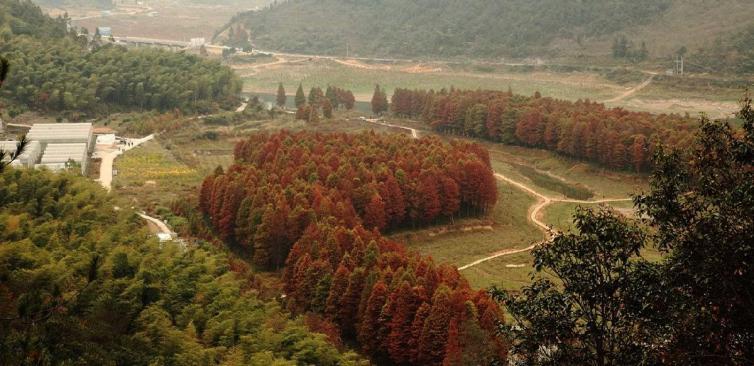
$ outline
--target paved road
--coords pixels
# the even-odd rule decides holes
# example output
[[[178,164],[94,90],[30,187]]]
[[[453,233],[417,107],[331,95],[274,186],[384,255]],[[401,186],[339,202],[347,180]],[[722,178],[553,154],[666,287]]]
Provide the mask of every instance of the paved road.
[[[532,187],[517,181],[495,171],[494,175],[496,179],[504,181],[537,198],[537,202],[529,209],[529,220],[544,232],[547,237],[544,241],[535,243],[530,246],[525,248],[503,249],[466,265],[457,268],[460,270],[464,270],[494,259],[505,256],[531,251],[539,245],[547,242],[551,239],[553,232],[551,227],[547,224],[539,219],[539,213],[546,207],[551,204],[556,202],[565,203],[590,204],[597,204],[615,202],[623,202],[632,201],[632,198],[616,198],[597,200],[582,200],[564,199],[549,197],[537,191]],[[418,138],[418,131],[410,127],[396,125],[387,123],[378,119],[369,119],[361,116],[360,120],[370,123],[378,125],[407,130],[411,132],[413,138]]]
[[[101,157],[100,171],[100,175],[97,181],[109,192],[111,188],[113,176],[113,165],[116,158],[125,152],[136,147],[145,142],[153,139],[154,135],[152,134],[140,139],[126,139],[126,145],[118,145],[113,148],[110,147],[106,148],[102,148],[96,147],[94,157]]]
[[[149,216],[144,213],[138,213],[139,216],[144,219],[153,223],[157,226],[161,233],[167,234],[172,236],[173,235],[174,235],[173,231],[162,221],[156,218]]]
[[[173,240],[175,242],[185,251],[187,248],[186,242],[178,237],[176,233],[171,230],[167,224],[163,221],[157,218],[150,216],[145,213],[141,212],[142,213],[137,213],[141,218],[154,224],[158,229],[161,233],[169,235]]]
[[[247,108],[248,104],[247,102],[243,102],[236,110],[237,114],[238,113],[242,112]]]

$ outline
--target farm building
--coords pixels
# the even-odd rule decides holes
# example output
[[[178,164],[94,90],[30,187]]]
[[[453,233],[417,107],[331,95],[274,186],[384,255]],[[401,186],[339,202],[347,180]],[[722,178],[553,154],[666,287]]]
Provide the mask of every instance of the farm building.
[[[86,151],[91,152],[94,145],[93,128],[91,123],[52,123],[48,124],[34,124],[27,135],[28,140],[38,141],[44,150],[47,144],[60,144],[83,143],[86,145]]]
[[[54,171],[68,168],[71,161],[81,166],[82,174],[85,174],[90,154],[94,146],[94,137],[92,123],[54,123],[52,124],[33,124],[26,136],[29,141],[26,149],[12,165],[19,167],[45,167]],[[17,141],[0,141],[0,149],[7,151],[15,151]]]
[[[51,143],[46,146],[39,164],[37,164],[37,167],[46,167],[51,170],[55,171],[68,168],[71,161],[81,165],[81,171],[83,175],[86,171],[86,168],[88,164],[88,154],[87,145],[84,143]]]
[[[104,38],[105,37],[109,37],[113,36],[112,29],[111,27],[97,27],[95,31],[95,35],[98,35]]]
[[[37,141],[30,141],[24,151],[12,164],[14,166],[33,167],[38,160],[42,152],[41,144]],[[17,145],[17,141],[0,141],[0,149],[8,153],[15,151]],[[6,160],[10,159],[6,156]]]

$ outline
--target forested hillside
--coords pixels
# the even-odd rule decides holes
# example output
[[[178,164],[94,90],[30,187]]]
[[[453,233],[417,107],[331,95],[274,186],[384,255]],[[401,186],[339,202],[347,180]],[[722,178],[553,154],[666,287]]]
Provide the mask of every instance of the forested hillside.
[[[734,34],[728,38],[721,38],[717,40],[708,48],[702,48],[698,50],[691,56],[693,60],[699,63],[706,71],[713,70],[723,70],[733,72],[743,73],[751,75],[754,71],[754,24],[745,30]]]
[[[696,123],[689,118],[676,115],[655,115],[643,112],[631,112],[618,108],[610,109],[599,103],[588,101],[572,102],[543,97],[538,94],[531,97],[496,91],[445,90],[435,91],[396,89],[392,97],[391,111],[397,116],[422,119],[438,131],[480,138],[503,143],[548,149],[572,157],[599,163],[614,169],[630,169],[639,172],[647,171],[650,167],[650,161],[658,145],[681,146],[689,142]]]
[[[343,338],[360,343],[362,351],[378,360],[390,360],[393,364],[439,365],[489,364],[504,357],[506,348],[496,333],[497,322],[503,318],[499,309],[484,291],[474,292],[456,269],[446,265],[436,265],[431,259],[407,251],[404,247],[381,236],[380,231],[403,227],[410,227],[480,212],[494,205],[497,195],[487,152],[477,145],[462,143],[448,145],[435,138],[416,140],[401,136],[364,133],[359,135],[298,133],[281,132],[273,135],[255,135],[235,147],[235,164],[225,172],[218,172],[206,178],[200,192],[200,208],[211,227],[229,244],[250,256],[259,267],[278,268],[285,264],[283,277],[288,308],[297,313],[309,312],[322,315],[337,325]]]
[[[252,286],[251,273],[243,262],[231,259],[211,245],[185,250],[176,244],[161,244],[147,231],[143,220],[129,210],[116,211],[113,204],[100,187],[84,178],[65,173],[55,174],[46,171],[9,169],[0,175],[0,317],[0,364],[179,365],[356,365],[360,358],[352,354],[341,354],[323,335],[310,332],[301,319],[291,319],[276,303],[258,298]]]
[[[87,38],[68,31],[65,19],[52,19],[42,13],[38,7],[27,1],[0,0],[0,52],[11,62],[11,69],[1,95],[17,103],[15,107],[11,104],[9,111],[14,114],[24,108],[46,111],[69,111],[74,114],[89,113],[105,113],[123,110],[170,110],[176,108],[192,111],[209,111],[223,105],[234,105],[241,83],[231,70],[216,62],[204,60],[195,56],[150,49],[129,50],[119,46],[107,45],[107,40],[89,43]]]
[[[347,43],[355,53],[368,55],[419,56],[433,55],[442,56],[475,55],[484,57],[501,55],[526,56],[541,50],[556,38],[565,37],[574,39],[612,33],[632,25],[648,23],[669,6],[670,0],[610,1],[551,0],[534,2],[523,0],[489,1],[479,0],[470,1],[432,0],[408,1],[393,0],[377,1],[311,0],[292,0],[278,3],[269,10],[242,15],[239,22],[247,27],[258,46],[294,51],[344,54]]]
[[[347,47],[352,55],[367,56],[452,58],[458,56],[479,58],[526,57],[591,56],[610,57],[612,43],[618,37],[626,36],[638,52],[641,43],[648,47],[648,57],[668,57],[682,47],[692,50],[709,47],[717,37],[730,38],[753,22],[743,14],[754,12],[754,4],[745,0],[692,1],[678,0],[599,1],[595,0],[545,0],[541,1],[509,0],[496,1],[478,0],[467,1],[433,0],[408,1],[289,0],[280,2],[263,11],[240,14],[220,34],[222,39],[232,38],[237,44],[239,36],[249,34],[252,43],[260,48],[318,54],[345,55]]]

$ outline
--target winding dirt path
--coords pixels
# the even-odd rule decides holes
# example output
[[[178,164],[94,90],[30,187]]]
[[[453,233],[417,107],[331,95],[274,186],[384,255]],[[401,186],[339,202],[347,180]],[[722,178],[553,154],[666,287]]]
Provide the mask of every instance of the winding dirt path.
[[[539,213],[545,208],[553,203],[599,204],[604,203],[632,201],[631,198],[604,199],[600,200],[579,200],[554,198],[546,196],[536,191],[531,187],[516,181],[499,173],[495,173],[495,178],[506,182],[520,189],[537,198],[539,201],[530,208],[529,220],[545,232],[548,238],[541,242],[535,243],[528,247],[519,249],[504,249],[490,255],[458,268],[460,270],[464,270],[494,259],[505,256],[531,251],[539,245],[547,242],[552,237],[553,231],[551,227],[539,219]]]
[[[513,248],[503,249],[483,258],[477,260],[463,266],[458,267],[458,270],[464,270],[497,258],[531,251],[539,245],[548,242],[552,237],[553,231],[551,227],[539,219],[539,215],[542,210],[553,203],[599,204],[604,203],[632,201],[632,198],[613,198],[597,200],[585,200],[563,199],[550,197],[538,192],[530,186],[512,179],[502,174],[495,172],[494,175],[496,179],[506,182],[527,193],[537,198],[537,202],[529,208],[529,220],[544,232],[547,238],[541,242],[537,242],[526,248]],[[360,120],[370,123],[378,125],[406,130],[411,132],[412,138],[416,139],[419,137],[418,131],[414,128],[387,123],[378,119],[369,119],[361,116]]]
[[[627,98],[650,85],[654,79],[657,74],[655,73],[650,73],[650,76],[644,81],[640,84],[632,88],[620,95],[611,99],[603,101],[605,103],[610,103],[619,102]]]

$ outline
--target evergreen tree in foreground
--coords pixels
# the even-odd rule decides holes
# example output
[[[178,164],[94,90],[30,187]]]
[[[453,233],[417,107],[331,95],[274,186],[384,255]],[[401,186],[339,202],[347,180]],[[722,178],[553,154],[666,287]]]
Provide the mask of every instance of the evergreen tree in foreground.
[[[301,83],[299,86],[296,93],[295,100],[295,104],[297,108],[300,108],[306,104],[306,97]]]
[[[388,103],[386,93],[381,89],[379,85],[376,85],[374,93],[372,99],[371,103],[372,107],[372,110],[375,115],[380,115],[388,110]]]
[[[23,153],[28,143],[25,136],[22,136],[16,146],[15,151],[9,151],[7,152],[1,149],[0,150],[0,173]],[[9,62],[4,58],[0,57],[0,87],[1,87],[6,78],[10,68]]]
[[[287,99],[286,92],[284,88],[282,81],[279,85],[277,93],[276,100],[277,106],[282,108],[286,106]]]

